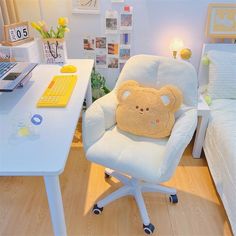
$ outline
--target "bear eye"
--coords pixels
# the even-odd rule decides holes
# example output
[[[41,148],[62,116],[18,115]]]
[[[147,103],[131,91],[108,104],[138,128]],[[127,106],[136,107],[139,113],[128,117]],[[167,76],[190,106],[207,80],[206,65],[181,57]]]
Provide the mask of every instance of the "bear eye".
[[[136,106],[136,109],[140,108],[138,107],[140,106]]]
[[[146,111],[149,111],[149,108],[146,108]]]

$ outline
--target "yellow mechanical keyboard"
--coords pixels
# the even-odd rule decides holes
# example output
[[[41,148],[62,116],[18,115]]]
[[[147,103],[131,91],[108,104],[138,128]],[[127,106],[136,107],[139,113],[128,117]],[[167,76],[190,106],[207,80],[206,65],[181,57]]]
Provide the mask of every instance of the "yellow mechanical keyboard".
[[[40,98],[37,104],[37,107],[65,107],[67,104],[69,100],[75,86],[77,79],[77,75],[57,75],[59,76],[54,76],[52,80],[43,94]]]

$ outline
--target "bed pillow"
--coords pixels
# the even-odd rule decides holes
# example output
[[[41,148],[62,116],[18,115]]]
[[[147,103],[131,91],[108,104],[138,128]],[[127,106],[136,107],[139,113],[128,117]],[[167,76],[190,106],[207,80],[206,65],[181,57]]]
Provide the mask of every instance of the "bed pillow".
[[[175,122],[174,114],[180,107],[183,100],[182,94],[180,90],[176,87],[171,85],[166,85],[160,89],[156,89],[152,87],[145,87],[141,85],[137,82],[133,80],[128,80],[121,85],[118,89],[117,94],[118,102],[118,106],[116,111],[116,115],[117,127],[122,130],[136,135],[148,137],[153,138],[163,138],[169,136],[171,132],[173,126]]]
[[[209,68],[209,83],[207,88],[208,94],[211,98],[216,99],[236,99],[236,54],[234,53],[220,51],[216,51],[212,50],[214,51],[209,51],[207,55],[210,61]]]

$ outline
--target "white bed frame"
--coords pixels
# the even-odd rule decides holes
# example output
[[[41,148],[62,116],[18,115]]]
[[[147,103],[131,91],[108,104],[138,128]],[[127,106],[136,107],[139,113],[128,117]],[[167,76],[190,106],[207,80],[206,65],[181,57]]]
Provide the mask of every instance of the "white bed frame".
[[[236,53],[236,44],[226,44],[220,43],[218,44],[204,44],[203,47],[202,52],[202,56],[201,58],[205,55],[206,55],[208,51],[212,50],[223,51],[232,52]],[[200,60],[200,61],[198,73],[199,88],[206,86],[208,83],[208,79],[209,69],[208,69],[209,67],[203,64],[201,59]]]
[[[208,83],[209,66],[202,63],[202,57],[206,55],[208,51],[213,50],[223,51],[236,52],[236,44],[204,44],[203,47],[202,52],[202,56],[200,60],[198,75],[199,96],[198,109],[198,117],[201,119],[198,119],[198,123],[195,138],[192,155],[195,158],[200,158],[204,142],[207,127],[210,113],[210,109],[201,94],[204,92]]]
[[[204,44],[203,46],[202,53],[202,57],[207,54],[208,51],[213,50],[223,51],[236,53],[236,44]],[[208,83],[209,66],[204,65],[202,62],[200,62],[198,74],[199,88],[199,93]],[[236,209],[231,209],[231,206],[227,205],[228,199],[227,201],[228,196],[224,196],[222,199],[222,203],[223,202],[232,227],[232,229],[235,235],[236,235],[236,231],[235,218],[233,218],[232,213]],[[210,167],[209,165],[210,173],[211,171],[212,175],[213,177],[214,170],[211,170],[215,167]],[[206,153],[206,159],[210,158],[209,157],[209,153],[208,156]],[[222,198],[221,193],[220,193],[217,188],[217,190],[219,194]],[[203,141],[205,138],[205,133],[203,137],[202,135]],[[204,150],[206,148],[204,144],[203,146]],[[206,127],[207,129],[207,124]],[[236,197],[235,195],[234,198]]]

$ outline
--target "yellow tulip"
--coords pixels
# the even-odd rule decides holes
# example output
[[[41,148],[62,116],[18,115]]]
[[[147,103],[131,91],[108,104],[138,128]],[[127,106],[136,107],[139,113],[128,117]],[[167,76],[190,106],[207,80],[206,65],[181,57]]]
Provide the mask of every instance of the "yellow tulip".
[[[43,21],[39,21],[38,24],[41,28],[42,27],[46,25],[47,24]]]
[[[40,31],[41,29],[41,28],[36,22],[32,22],[31,25],[33,28]]]
[[[61,26],[66,26],[68,23],[68,19],[65,17],[60,17],[58,20],[58,24]]]

